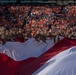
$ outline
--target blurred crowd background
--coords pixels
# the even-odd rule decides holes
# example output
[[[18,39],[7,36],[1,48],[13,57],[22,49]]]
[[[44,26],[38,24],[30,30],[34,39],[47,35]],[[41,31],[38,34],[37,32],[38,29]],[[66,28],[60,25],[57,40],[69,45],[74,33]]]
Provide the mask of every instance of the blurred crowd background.
[[[75,38],[76,36],[76,5],[58,6],[52,6],[48,5],[42,6],[37,5],[35,6],[28,5],[24,6],[23,5],[21,6],[19,5],[15,6],[11,6],[7,5],[9,6],[0,6],[0,43],[3,44],[8,41],[16,41],[23,42],[29,39],[30,38],[36,38],[38,39],[40,35],[45,36],[42,38],[46,37],[44,38],[50,37],[50,38],[54,36],[56,37],[57,36],[61,36],[69,38]]]

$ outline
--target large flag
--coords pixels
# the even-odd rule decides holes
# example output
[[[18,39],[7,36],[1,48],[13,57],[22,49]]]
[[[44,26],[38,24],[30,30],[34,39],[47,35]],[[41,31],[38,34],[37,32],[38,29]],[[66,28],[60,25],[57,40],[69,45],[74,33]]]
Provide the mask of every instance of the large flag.
[[[53,39],[49,40],[49,39],[46,40],[47,44],[43,43],[36,42],[33,38],[24,43],[15,42],[11,43],[13,42],[8,42],[4,45],[0,45],[0,75],[66,75],[67,73],[65,74],[62,73],[65,72],[66,71],[62,68],[61,67],[62,65],[66,66],[66,62],[70,63],[68,62],[70,58],[72,62],[72,58],[74,54],[74,60],[75,58],[75,54],[76,46],[75,48],[76,44],[76,39],[72,40],[67,39],[65,38],[63,39],[59,42],[54,45]],[[74,75],[75,71],[74,73],[75,70],[71,72],[74,74],[70,74],[68,73],[68,75]],[[63,65],[62,62],[65,62]],[[61,66],[59,65],[60,63],[61,65]],[[72,66],[75,67],[75,65]],[[57,67],[56,69],[54,68]],[[72,68],[71,66],[70,68]],[[75,61],[74,62],[75,64]],[[62,72],[61,71],[62,69]]]

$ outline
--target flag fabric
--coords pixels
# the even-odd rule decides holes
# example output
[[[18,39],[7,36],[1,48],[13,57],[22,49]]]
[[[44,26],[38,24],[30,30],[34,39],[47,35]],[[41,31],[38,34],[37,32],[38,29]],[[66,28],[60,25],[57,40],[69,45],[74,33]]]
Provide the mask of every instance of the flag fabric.
[[[55,73],[53,73],[54,71],[61,67],[61,66],[58,67],[59,63],[62,63],[62,61],[64,61],[65,62],[65,60],[69,60],[71,58],[72,61],[73,53],[75,52],[76,49],[75,45],[76,46],[76,39],[70,40],[65,38],[63,39],[61,41],[54,44],[53,39],[50,40],[49,39],[47,40],[47,44],[43,43],[36,42],[33,38],[24,43],[14,42],[12,43],[12,42],[8,42],[5,45],[0,45],[0,75],[56,75]],[[60,75],[62,75],[63,74],[63,72],[60,72],[63,69],[60,69],[60,70],[56,71],[56,73],[59,72],[57,75],[60,73]],[[54,69],[51,71],[51,69],[50,68],[54,68]],[[56,65],[56,62],[58,62],[58,64]],[[74,73],[72,71],[73,75],[74,75],[75,72]],[[68,73],[68,75],[72,75],[72,74],[70,74]],[[55,67],[58,67],[58,68],[55,69]],[[61,60],[63,58],[64,60]],[[48,65],[50,68],[48,68]],[[53,67],[53,65],[55,66]],[[73,66],[75,66],[74,64]],[[72,67],[70,67],[71,69]],[[65,70],[63,70],[65,72]],[[65,74],[66,75],[67,73]],[[20,56],[22,56],[20,57]],[[58,60],[56,61],[56,60]],[[76,62],[74,61],[74,62]],[[47,71],[47,70],[49,70]],[[25,47],[26,47],[26,48]],[[38,50],[39,50],[39,51]],[[60,53],[60,54],[59,54]],[[58,54],[58,55],[57,54]],[[74,54],[75,55],[75,54]],[[75,56],[74,56],[75,57]],[[66,57],[66,58],[65,57]],[[65,59],[64,59],[65,58]],[[75,59],[75,58],[74,58]],[[60,62],[59,62],[60,61]],[[65,64],[65,63],[64,63]],[[53,65],[52,65],[53,64]],[[51,66],[51,67],[50,66]],[[50,71],[51,71],[51,72]],[[61,73],[62,73],[62,74]]]
[[[76,73],[75,69],[76,71],[76,46],[74,46],[70,48],[62,52],[61,52],[52,58],[50,59],[36,71],[31,75],[75,75]]]
[[[42,42],[38,42],[33,38],[32,38],[27,41],[23,43],[17,42],[6,42],[6,44],[4,45],[0,45],[0,53],[3,53],[7,55],[13,59],[13,60],[17,61],[21,61],[31,57],[38,57],[44,53],[50,48],[53,46],[54,46],[54,42],[53,39],[49,40],[51,39],[47,39],[46,42],[47,43]]]

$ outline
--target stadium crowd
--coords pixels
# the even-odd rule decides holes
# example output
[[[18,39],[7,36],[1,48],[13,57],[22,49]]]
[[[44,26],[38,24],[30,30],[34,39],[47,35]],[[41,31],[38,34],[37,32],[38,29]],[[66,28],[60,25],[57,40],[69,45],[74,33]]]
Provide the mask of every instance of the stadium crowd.
[[[30,6],[32,5],[28,6],[30,5],[26,6],[21,6],[17,5],[19,6],[0,6],[0,43],[4,44],[5,42],[10,41],[18,41],[23,42],[30,38],[34,37],[34,38],[38,40],[39,38],[40,40],[41,36],[44,41],[46,38],[46,37],[50,37],[50,38],[52,37],[61,36],[70,38],[75,37],[76,37],[76,7],[75,5],[71,6],[70,5],[66,6],[51,6],[47,5],[43,6]]]

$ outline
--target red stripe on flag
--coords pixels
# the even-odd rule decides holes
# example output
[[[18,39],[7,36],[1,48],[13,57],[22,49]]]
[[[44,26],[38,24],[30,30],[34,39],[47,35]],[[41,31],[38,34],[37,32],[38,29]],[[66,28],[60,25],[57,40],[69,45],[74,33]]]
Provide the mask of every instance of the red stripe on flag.
[[[49,50],[39,57],[33,62],[26,66],[24,66],[18,71],[18,75],[31,75],[33,73],[44,64],[44,63],[57,54],[71,47],[76,45],[76,40],[74,39],[75,40],[71,40],[64,38],[66,39],[64,39],[57,43],[50,49]]]

